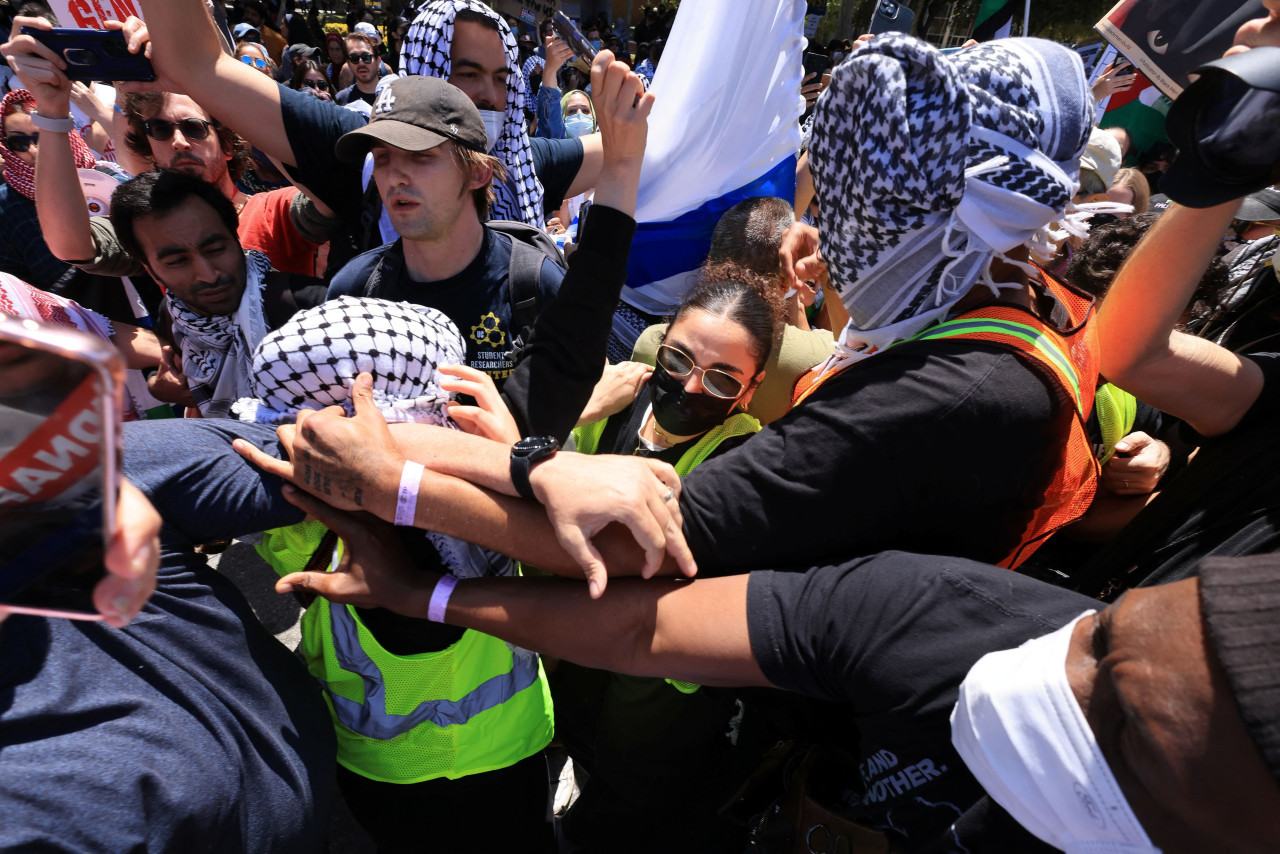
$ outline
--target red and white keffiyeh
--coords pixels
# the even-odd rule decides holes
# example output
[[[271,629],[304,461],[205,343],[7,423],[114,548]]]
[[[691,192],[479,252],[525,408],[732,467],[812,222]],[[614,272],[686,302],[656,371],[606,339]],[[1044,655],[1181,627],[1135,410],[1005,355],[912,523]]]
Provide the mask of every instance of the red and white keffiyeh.
[[[31,200],[35,200],[35,167],[21,158],[9,149],[0,134],[0,154],[4,161],[3,175],[5,182],[22,195]],[[0,119],[21,111],[30,112],[36,108],[35,97],[26,89],[15,89],[8,93],[0,103]],[[76,167],[87,169],[93,168],[96,162],[93,154],[78,132],[68,134]]]

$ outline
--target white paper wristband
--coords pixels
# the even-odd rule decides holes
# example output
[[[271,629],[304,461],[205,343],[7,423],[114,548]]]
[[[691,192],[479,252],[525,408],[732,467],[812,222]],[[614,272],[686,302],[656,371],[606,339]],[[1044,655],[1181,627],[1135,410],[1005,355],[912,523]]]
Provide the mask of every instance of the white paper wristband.
[[[402,472],[397,498],[395,517],[395,525],[400,526],[413,527],[415,520],[417,498],[421,479],[424,472],[424,466],[417,462],[406,460]]]
[[[445,619],[445,615],[450,597],[457,582],[457,578],[451,575],[445,575],[437,582],[429,601],[427,619],[434,622],[442,623]]]

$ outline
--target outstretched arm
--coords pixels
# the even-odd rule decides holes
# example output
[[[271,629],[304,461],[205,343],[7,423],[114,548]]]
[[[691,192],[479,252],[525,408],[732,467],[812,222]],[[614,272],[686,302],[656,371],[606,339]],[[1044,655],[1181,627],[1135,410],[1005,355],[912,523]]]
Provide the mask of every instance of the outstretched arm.
[[[692,582],[617,580],[606,598],[594,601],[577,585],[557,579],[496,578],[459,581],[449,598],[443,621],[456,626],[475,629],[518,645],[589,666],[628,674],[671,678],[723,686],[770,686],[752,653],[747,620],[747,574]],[[387,526],[343,513],[299,491],[286,491],[287,498],[340,534],[346,548],[338,572],[293,573],[279,580],[277,591],[305,589],[339,602],[384,607],[410,617],[428,618],[430,598],[440,577],[412,568],[395,538],[387,536]]]
[[[1174,205],[1154,225],[1123,265],[1104,301],[1098,317],[1102,375],[1154,407],[1185,420],[1204,436],[1220,435],[1234,428],[1262,391],[1262,373],[1256,364],[1211,342],[1176,331],[1175,326],[1220,243],[1239,203],[1232,202],[1212,208],[1198,210]]]
[[[132,84],[132,88],[155,87],[163,82],[166,90],[186,94],[255,147],[289,166],[297,165],[287,137],[282,115],[279,84],[224,52],[214,24],[201,0],[142,0],[146,23],[133,18],[125,23],[124,30],[131,52],[145,51],[155,66],[158,81],[153,84]]]
[[[86,263],[95,258],[96,250],[89,223],[89,215],[79,179],[68,132],[41,131],[39,156],[36,162],[36,201],[40,227],[50,252],[67,263]],[[39,113],[54,119],[70,115],[72,84],[65,74],[63,61],[52,51],[30,36],[19,34],[22,26],[48,31],[52,26],[43,18],[17,17],[14,22],[10,38],[0,49],[21,82],[34,95]]]

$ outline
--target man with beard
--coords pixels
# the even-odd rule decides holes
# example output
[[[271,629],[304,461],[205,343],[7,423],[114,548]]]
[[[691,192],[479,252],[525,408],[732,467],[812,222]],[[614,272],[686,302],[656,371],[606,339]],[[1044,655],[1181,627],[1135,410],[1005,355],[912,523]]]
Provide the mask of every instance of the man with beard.
[[[298,308],[321,301],[324,289],[291,291],[291,277],[271,270],[268,258],[256,250],[244,251],[237,236],[237,214],[231,201],[209,182],[176,170],[152,170],[122,184],[113,195],[110,222],[122,247],[167,291],[165,305],[172,323],[172,346],[164,348],[166,364],[182,371],[192,402],[205,417],[228,417],[231,403],[249,394],[248,371],[253,350],[270,329],[281,325]]]
[[[371,108],[377,95],[379,60],[377,52],[368,36],[361,32],[353,32],[346,35],[347,64],[354,76],[354,83],[337,94],[336,103],[345,106],[355,101],[362,101]]]
[[[127,95],[123,111],[127,126],[121,158],[134,172],[152,168],[180,171],[210,183],[233,203],[241,224],[239,234],[246,247],[264,252],[279,271],[306,276],[317,275],[316,252],[336,223],[330,211],[292,187],[247,197],[234,184],[251,161],[246,143],[188,96],[159,91]],[[36,171],[35,188],[40,227],[53,255],[89,273],[110,277],[141,275],[143,266],[118,240],[107,217],[89,217],[66,133],[48,132],[44,141],[49,154]],[[46,30],[50,25],[41,19],[21,17],[14,22],[14,34],[3,49],[16,73],[27,83],[47,119],[69,115],[70,83],[60,61],[31,37],[16,34],[22,25]]]

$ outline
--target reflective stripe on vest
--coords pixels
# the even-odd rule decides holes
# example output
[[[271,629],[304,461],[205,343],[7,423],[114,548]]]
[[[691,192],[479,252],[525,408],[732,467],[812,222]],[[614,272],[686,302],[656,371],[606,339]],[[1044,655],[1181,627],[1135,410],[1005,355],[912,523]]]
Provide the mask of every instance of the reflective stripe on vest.
[[[348,699],[324,686],[340,723],[352,731],[369,738],[385,741],[396,737],[427,721],[441,727],[466,724],[472,717],[497,706],[534,684],[540,672],[536,655],[513,653],[513,669],[486,680],[457,701],[444,699],[426,700],[405,716],[386,712],[385,683],[381,672],[361,645],[355,620],[346,606],[328,601],[334,654],[343,669],[359,675],[363,681],[365,696],[363,703]]]
[[[733,415],[703,435],[696,443],[683,453],[673,468],[682,478],[710,456],[723,441],[740,436],[754,434],[762,429],[760,422],[743,411]],[[604,432],[608,418],[573,429],[575,446],[580,453],[597,454],[600,440]]]
[[[1079,377],[1070,359],[1048,334],[1033,326],[1013,321],[976,318],[949,321],[930,328],[910,340],[932,340],[985,333],[1012,336],[1036,348],[1066,381],[1076,408],[1086,418],[1089,412],[1084,410]]]

